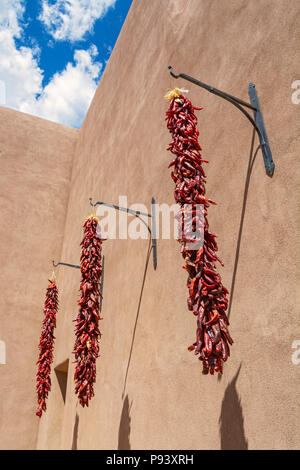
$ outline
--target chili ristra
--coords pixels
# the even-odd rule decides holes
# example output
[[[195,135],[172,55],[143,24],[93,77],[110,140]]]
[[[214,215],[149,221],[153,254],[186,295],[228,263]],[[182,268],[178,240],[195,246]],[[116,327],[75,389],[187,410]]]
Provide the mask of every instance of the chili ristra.
[[[46,291],[46,296],[44,310],[44,316],[39,346],[39,359],[36,364],[38,364],[38,370],[36,376],[36,387],[38,399],[38,408],[36,412],[37,416],[41,417],[43,412],[46,411],[46,400],[51,389],[51,380],[50,376],[51,370],[51,365],[53,361],[54,338],[54,330],[56,326],[56,316],[58,309],[58,291],[54,273],[49,281],[49,284]]]
[[[99,355],[99,343],[101,336],[99,329],[100,311],[100,281],[102,270],[101,257],[102,259],[102,241],[97,216],[90,215],[84,224],[84,235],[81,244],[81,282],[80,287],[81,297],[78,303],[79,307],[75,330],[76,338],[74,347],[75,361],[76,365],[74,378],[75,384],[75,392],[78,396],[79,402],[83,407],[88,405],[90,400],[94,395],[94,384],[96,380],[96,360]]]
[[[189,290],[188,307],[197,318],[196,340],[188,349],[195,352],[203,363],[203,374],[218,372],[222,373],[222,361],[226,361],[230,353],[229,347],[233,342],[228,330],[229,322],[226,313],[228,302],[227,296],[228,290],[222,285],[221,276],[216,271],[215,264],[218,260],[223,267],[222,261],[216,255],[218,248],[215,234],[209,231],[209,225],[207,219],[207,210],[210,205],[216,203],[206,197],[206,176],[201,163],[209,163],[201,157],[201,148],[198,141],[199,132],[197,128],[197,118],[194,111],[203,109],[193,106],[189,99],[184,96],[179,89],[175,88],[165,96],[170,102],[166,115],[167,126],[172,136],[172,141],[167,149],[176,156],[168,166],[173,168],[171,176],[175,184],[174,196],[176,202],[182,207],[176,216],[180,221],[186,220],[190,222],[180,224],[180,236],[181,252],[186,263],[183,267],[188,273],[187,285]],[[193,249],[194,240],[190,235],[197,232],[197,226],[203,242],[197,249]]]

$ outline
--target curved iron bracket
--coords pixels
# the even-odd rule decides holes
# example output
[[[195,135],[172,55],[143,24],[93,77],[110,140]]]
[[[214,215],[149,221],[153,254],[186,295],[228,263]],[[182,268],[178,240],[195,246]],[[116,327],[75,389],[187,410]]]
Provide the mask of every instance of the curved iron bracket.
[[[205,89],[210,92],[230,102],[242,112],[252,124],[258,134],[259,137],[267,175],[271,177],[273,175],[275,166],[273,160],[271,151],[264,123],[255,86],[253,83],[250,83],[248,92],[251,102],[251,104],[244,101],[234,96],[217,89],[198,80],[184,73],[174,74],[172,66],[168,66],[171,76],[177,79],[182,78]],[[254,115],[254,120],[244,108],[245,107],[252,109]]]
[[[126,212],[134,216],[139,218],[145,226],[146,226],[152,240],[153,263],[154,271],[157,267],[157,251],[156,228],[156,223],[155,204],[155,200],[152,196],[151,205],[151,214],[133,210],[128,208],[123,207],[113,204],[100,201],[93,203],[93,199],[89,197],[90,206],[94,207],[98,205],[102,205],[113,208],[120,211]],[[151,228],[146,221],[141,218],[142,215],[146,217],[151,218]]]
[[[55,263],[54,259],[53,261],[52,259],[52,263],[54,267],[59,267],[57,266],[62,265],[78,269],[81,269],[81,266],[79,265],[75,265],[67,263],[61,262]]]

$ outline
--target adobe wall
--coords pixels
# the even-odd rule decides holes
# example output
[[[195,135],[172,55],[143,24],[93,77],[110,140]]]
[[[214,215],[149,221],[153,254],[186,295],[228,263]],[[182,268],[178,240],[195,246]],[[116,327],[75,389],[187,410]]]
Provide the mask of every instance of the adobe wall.
[[[194,341],[196,322],[186,306],[186,276],[177,241],[158,240],[158,267],[155,273],[150,263],[139,312],[138,308],[147,247],[147,240],[110,240],[104,243],[105,270],[101,352],[97,365],[96,395],[87,410],[77,407],[73,383],[74,365],[69,368],[66,405],[62,404],[57,382],[48,401],[48,411],[40,425],[38,448],[114,449],[118,448],[147,449],[222,449],[234,448],[293,449],[299,447],[299,367],[292,363],[292,341],[299,339],[299,254],[299,107],[291,102],[291,83],[299,77],[300,5],[298,1],[268,0],[176,0],[134,2],[80,132],[74,162],[62,257],[72,263],[79,262],[83,220],[90,212],[88,197],[117,204],[119,195],[127,195],[129,205],[140,201],[149,207],[152,195],[160,203],[173,204],[173,184],[167,167],[172,156],[165,151],[170,139],[164,120],[167,103],[162,98],[169,87],[181,86],[189,89],[191,102],[204,108],[198,115],[201,143],[205,157],[210,161],[207,171],[207,194],[219,203],[209,210],[210,227],[219,237],[219,253],[225,264],[220,270],[224,284],[231,290],[230,330],[235,342],[222,378],[201,375],[201,363],[186,348]],[[273,178],[267,178],[260,151],[254,163],[247,194],[239,252],[237,250],[252,133],[252,127],[240,112],[228,103],[184,81],[171,79],[166,68],[171,63],[176,72],[184,72],[248,101],[248,83],[254,81],[259,95],[276,167]],[[59,270],[59,285],[63,292],[56,336],[56,366],[67,359],[73,362],[74,326],[72,320],[76,317],[80,272],[66,269]]]
[[[0,198],[1,202],[0,229],[0,282],[2,289],[0,300],[0,340],[5,342],[6,352],[6,364],[0,364],[0,449],[35,449],[39,422],[36,412],[35,376],[37,367],[35,364],[38,358],[38,345],[43,315],[43,307],[48,279],[52,271],[52,259],[60,260],[61,250],[66,214],[73,153],[78,134],[77,130],[24,114],[4,107],[0,107]]]

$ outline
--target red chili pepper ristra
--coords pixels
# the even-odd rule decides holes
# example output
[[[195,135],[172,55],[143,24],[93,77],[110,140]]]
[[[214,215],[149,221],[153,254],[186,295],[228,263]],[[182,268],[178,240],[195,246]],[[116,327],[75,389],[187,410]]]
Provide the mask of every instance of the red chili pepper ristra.
[[[84,222],[84,235],[81,244],[82,249],[81,260],[81,286],[80,284],[81,297],[79,301],[79,311],[76,321],[76,337],[74,349],[76,367],[74,376],[75,386],[75,392],[78,396],[79,402],[83,407],[88,405],[90,400],[94,395],[94,384],[96,380],[96,360],[99,355],[99,343],[101,335],[99,330],[100,310],[100,280],[102,271],[101,256],[103,239],[101,239],[100,228],[97,217],[92,215]]]
[[[49,281],[50,283],[47,288],[44,310],[44,318],[42,326],[42,331],[39,346],[39,359],[36,364],[38,364],[38,371],[36,375],[36,387],[38,398],[38,408],[36,414],[41,418],[43,411],[46,411],[46,400],[51,387],[51,380],[50,376],[51,370],[51,365],[53,361],[54,338],[54,329],[56,326],[56,316],[58,309],[58,291],[54,273]]]
[[[187,285],[189,290],[188,307],[197,317],[196,341],[188,349],[195,352],[203,363],[203,374],[218,372],[222,374],[222,361],[226,361],[230,353],[229,347],[233,342],[228,331],[229,322],[225,312],[228,305],[227,295],[229,291],[222,285],[221,277],[216,271],[215,261],[223,264],[216,254],[218,247],[215,239],[216,235],[209,231],[209,225],[207,219],[207,208],[215,202],[205,197],[205,191],[206,176],[201,163],[209,163],[201,157],[201,148],[198,141],[199,132],[197,128],[197,118],[193,111],[202,109],[193,106],[189,99],[182,95],[179,89],[175,88],[165,96],[171,102],[166,113],[167,126],[173,139],[168,148],[175,157],[168,167],[174,167],[171,176],[175,184],[174,196],[176,202],[182,207],[176,217],[181,220],[189,216],[190,223],[184,224],[179,240],[181,244],[181,253],[187,264],[182,267],[188,271]],[[192,240],[191,233],[195,233],[197,225],[202,233],[203,246],[196,250],[186,244]],[[203,213],[197,208],[199,204],[203,205]],[[189,205],[188,210],[185,205]]]

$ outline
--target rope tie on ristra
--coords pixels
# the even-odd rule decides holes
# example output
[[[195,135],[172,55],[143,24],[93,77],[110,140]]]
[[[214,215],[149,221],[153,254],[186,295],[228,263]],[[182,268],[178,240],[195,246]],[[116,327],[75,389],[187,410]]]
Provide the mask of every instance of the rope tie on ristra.
[[[216,203],[206,197],[206,177],[202,164],[209,162],[201,157],[202,149],[198,141],[199,133],[195,111],[203,109],[193,106],[188,98],[176,88],[167,93],[166,97],[169,101],[169,107],[166,113],[167,127],[173,137],[168,149],[175,157],[168,166],[172,168],[171,176],[175,184],[174,197],[180,208],[176,217],[179,222],[178,240],[181,246],[181,253],[185,261],[184,269],[188,272],[187,286],[189,291],[188,308],[197,317],[196,340],[188,349],[195,352],[203,364],[203,374],[218,372],[222,373],[223,368],[222,363],[226,361],[230,354],[229,345],[233,343],[228,331],[229,322],[226,313],[228,302],[227,296],[228,290],[223,286],[220,275],[216,269],[216,262],[223,264],[216,254],[218,248],[215,234],[210,231],[207,216],[209,206]]]
[[[172,101],[174,99],[179,98],[182,93],[186,93],[189,91],[184,89],[175,87],[174,89],[170,89],[166,94],[164,98],[168,101]]]
[[[95,219],[97,223],[99,223],[99,219],[96,215],[95,211],[93,211],[87,218],[87,220],[91,219]]]
[[[95,213],[91,213],[84,223],[83,228],[84,232],[81,244],[81,274],[79,310],[76,320],[75,331],[75,343],[74,347],[75,361],[75,372],[74,376],[75,388],[75,392],[78,396],[79,403],[84,407],[89,405],[89,401],[94,395],[94,385],[96,381],[96,361],[99,355],[99,345],[101,334],[99,329],[100,313],[100,299],[102,295],[100,291],[100,283],[103,266],[102,265],[102,241],[99,220]]]

